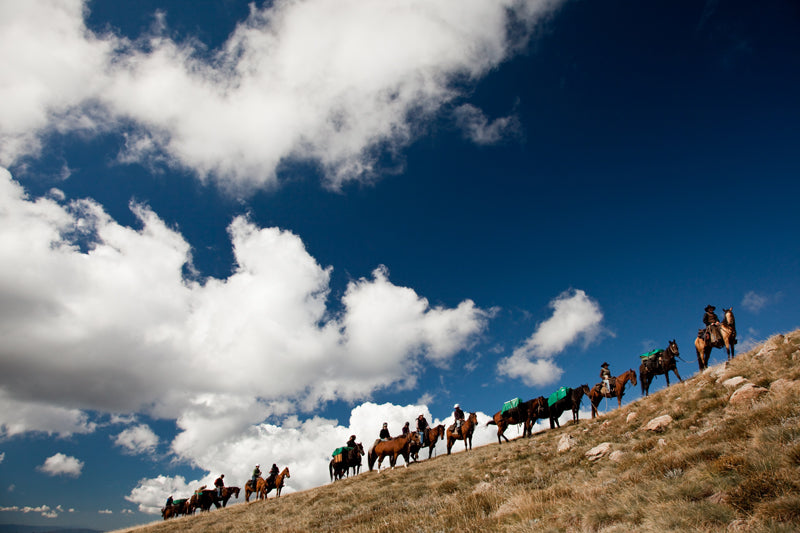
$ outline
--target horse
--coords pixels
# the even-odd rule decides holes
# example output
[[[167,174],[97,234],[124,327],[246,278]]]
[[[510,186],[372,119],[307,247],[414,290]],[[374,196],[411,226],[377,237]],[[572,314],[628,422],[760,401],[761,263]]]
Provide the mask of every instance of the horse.
[[[284,479],[291,477],[288,467],[286,467],[275,477],[274,481],[264,480],[264,484],[262,489],[259,493],[259,499],[268,499],[268,494],[273,488],[276,489],[276,498],[280,496],[281,491],[284,484]],[[262,486],[260,482],[258,486]]]
[[[551,429],[561,426],[558,419],[568,407],[572,410],[573,420],[576,423],[579,419],[579,411],[583,395],[591,393],[587,383],[576,388],[570,390],[567,396],[549,406],[549,417]]]
[[[706,329],[699,329],[698,335],[695,341],[695,346],[697,355],[699,370],[702,371],[707,368],[710,355],[712,349],[725,347],[727,354],[727,361],[730,361],[735,355],[735,344],[737,344],[736,334],[735,319],[731,308],[723,309],[725,317],[719,326],[721,335],[721,339],[714,343],[709,340],[707,341],[705,337]]]
[[[250,495],[254,493],[256,494],[256,499],[259,499],[259,495],[261,491],[264,487],[266,483],[264,478],[259,477],[256,481],[257,484],[255,488],[252,485],[252,480],[247,480],[245,483],[245,501],[249,502]]]
[[[238,499],[240,488],[235,486],[231,486],[227,487],[223,487],[222,494],[222,507],[226,507],[229,500],[232,496]]]
[[[523,424],[523,437],[530,437],[532,426],[537,418],[542,418],[538,412],[541,408],[540,397],[525,402],[521,402],[518,406],[504,412],[498,412],[493,415],[492,419],[487,422],[485,426],[492,425],[497,425],[498,444],[502,444],[501,437],[507,442],[510,440],[504,435],[505,430],[511,425],[517,424]],[[530,420],[533,415],[533,421]]]
[[[446,431],[447,445],[447,454],[450,455],[452,447],[456,440],[463,439],[465,443],[465,450],[472,450],[472,437],[474,430],[477,425],[477,416],[475,412],[471,412],[467,418],[462,424],[460,432],[455,432],[455,424],[451,425]]]
[[[674,339],[669,342],[668,347],[660,354],[641,364],[639,372],[641,383],[642,394],[646,396],[649,394],[649,387],[654,377],[658,375],[664,375],[669,387],[669,370],[673,371],[678,380],[682,382],[682,379],[677,371],[676,360],[679,356],[679,349]]]
[[[408,467],[409,461],[410,449],[413,444],[419,445],[419,435],[415,432],[410,432],[406,435],[383,441],[378,439],[367,454],[369,471],[372,471],[377,459],[379,472],[383,459],[389,455],[391,469],[395,467],[398,456],[403,456],[405,463],[405,467]]]
[[[361,458],[364,454],[364,450],[361,443],[357,443],[356,446],[344,452],[341,462],[336,462],[333,458],[329,464],[329,469],[331,480],[341,479],[346,476],[349,476],[349,469],[353,467],[354,475],[356,475],[361,465]]]
[[[218,510],[221,506],[221,501],[218,496],[216,490],[208,489],[204,489],[195,492],[190,501],[190,505],[195,508],[199,508],[201,512],[210,510],[212,503]]]
[[[419,445],[412,444],[410,448],[410,456],[415,461],[419,461],[418,454],[419,450],[424,447],[429,448],[429,459],[431,458],[438,440],[440,438],[444,438],[445,434],[445,427],[441,424],[433,428],[427,428],[425,432],[425,444],[420,443]]]
[[[635,370],[630,369],[615,378],[613,392],[609,392],[605,394],[602,393],[603,382],[596,384],[588,394],[592,408],[592,418],[596,418],[598,412],[597,407],[603,398],[611,398],[616,397],[618,400],[618,407],[621,407],[621,402],[626,384],[630,381],[635,387],[637,384],[637,379]]]

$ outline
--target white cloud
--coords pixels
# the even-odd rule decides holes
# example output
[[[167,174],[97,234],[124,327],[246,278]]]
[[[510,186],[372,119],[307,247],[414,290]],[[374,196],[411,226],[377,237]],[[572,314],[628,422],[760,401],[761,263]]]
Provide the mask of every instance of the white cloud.
[[[463,95],[465,82],[475,81],[513,54],[530,36],[537,23],[560,2],[555,0],[496,0],[407,0],[389,3],[378,0],[349,0],[333,3],[324,0],[278,1],[262,9],[254,8],[210,61],[199,59],[194,42],[174,43],[163,27],[134,43],[112,34],[94,35],[84,25],[85,3],[79,0],[34,0],[4,4],[0,13],[0,53],[5,66],[0,76],[0,164],[7,165],[41,149],[40,139],[49,132],[92,131],[127,128],[127,161],[165,160],[237,190],[275,185],[277,165],[290,158],[318,161],[332,188],[351,180],[375,180],[382,146],[393,155],[412,141],[417,126]],[[469,108],[468,127],[477,142],[490,142],[510,125],[509,118],[483,124],[475,108]]]
[[[115,445],[122,447],[129,453],[138,454],[152,454],[158,445],[159,439],[149,426],[140,423],[139,425],[125,429],[114,438]]]
[[[754,291],[748,291],[744,296],[741,303],[742,307],[754,313],[758,313],[768,305],[776,301],[780,298],[780,294],[768,295],[760,294]]]
[[[52,476],[62,475],[70,477],[80,477],[84,463],[76,458],[61,453],[58,453],[46,459],[43,465],[36,469]]]
[[[0,437],[9,437],[28,432],[41,432],[50,435],[54,434],[63,437],[75,434],[82,434],[91,433],[96,429],[96,424],[88,420],[88,416],[79,409],[73,409],[32,401],[26,401],[12,398],[10,392],[0,389]],[[4,360],[2,354],[0,349],[0,360]]]
[[[466,300],[454,308],[433,307],[412,289],[391,284],[386,268],[377,268],[371,277],[351,281],[339,304],[328,300],[331,269],[320,266],[297,235],[275,228],[259,228],[241,216],[228,226],[237,267],[228,278],[194,282],[183,278],[183,267],[192,263],[190,249],[184,238],[145,206],[131,206],[142,226],[138,230],[119,225],[90,199],[61,204],[55,196],[30,200],[6,170],[0,169],[0,330],[2,334],[0,392],[0,424],[7,435],[39,430],[64,434],[92,432],[96,427],[80,410],[92,409],[104,414],[145,412],[192,426],[191,420],[215,420],[209,438],[216,432],[239,431],[272,415],[283,415],[301,405],[308,409],[331,399],[354,401],[366,398],[378,388],[413,385],[423,362],[445,365],[483,331],[491,314]],[[127,432],[125,442],[137,446]],[[115,414],[112,423],[126,420]]]
[[[496,119],[490,122],[483,112],[478,108],[470,104],[464,104],[455,109],[454,113],[457,125],[462,130],[465,137],[477,144],[487,145],[497,143],[510,136],[518,134],[521,126],[518,118],[513,115]]]
[[[47,505],[42,505],[35,507],[26,506],[22,507],[15,506],[5,507],[0,507],[0,512],[21,512],[25,514],[32,513],[37,513],[46,518],[56,518],[63,510],[60,504],[56,508],[52,508]]]
[[[4,460],[5,456],[5,452],[0,452],[0,463],[1,465]]]
[[[515,349],[511,356],[503,359],[498,363],[498,373],[513,378],[520,378],[527,386],[544,385],[553,382],[559,378],[563,371],[554,361],[554,357],[563,351],[566,347],[582,338],[586,346],[604,332],[601,326],[603,315],[598,304],[581,290],[571,290],[561,294],[548,305],[554,310],[552,316],[538,325],[536,331],[520,346]]]
[[[98,510],[98,513],[101,514],[106,514],[108,515],[113,514],[113,511],[108,509],[103,509],[105,510]]]

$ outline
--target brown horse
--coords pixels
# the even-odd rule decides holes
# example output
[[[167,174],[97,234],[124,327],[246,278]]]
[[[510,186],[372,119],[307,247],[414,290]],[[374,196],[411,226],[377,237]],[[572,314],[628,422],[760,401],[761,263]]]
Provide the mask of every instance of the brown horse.
[[[429,448],[429,459],[431,458],[437,443],[440,438],[444,438],[445,434],[445,427],[441,424],[433,428],[427,428],[425,434],[424,445],[421,440],[420,446],[412,444],[410,448],[410,457],[415,461],[419,461],[418,453],[421,448]]]
[[[474,430],[477,425],[477,416],[475,412],[471,412],[467,418],[462,424],[460,432],[457,432],[455,428],[455,424],[451,425],[446,431],[447,445],[447,454],[450,455],[452,447],[456,440],[464,439],[465,445],[465,450],[472,450],[472,438]]]
[[[288,467],[286,467],[275,477],[274,482],[268,479],[264,480],[263,491],[259,493],[259,499],[268,499],[267,495],[272,489],[276,489],[276,498],[279,497],[284,483],[284,478],[290,478],[290,473]],[[260,482],[259,485],[261,487]]]
[[[630,381],[635,387],[637,384],[637,379],[635,370],[630,369],[615,378],[613,392],[609,392],[605,394],[602,393],[603,383],[599,383],[594,386],[588,395],[592,408],[592,418],[596,418],[598,412],[597,407],[603,397],[608,398],[612,398],[616,397],[618,400],[618,407],[621,407],[621,400],[624,395],[624,391],[626,384]]]
[[[706,329],[699,329],[697,337],[695,341],[695,346],[697,355],[699,370],[702,371],[707,368],[710,355],[712,349],[725,347],[727,354],[727,361],[730,361],[735,355],[735,344],[737,344],[736,334],[735,319],[731,308],[723,310],[725,317],[719,327],[722,338],[713,343],[705,338]]]
[[[189,511],[189,499],[180,499],[178,500],[174,500],[172,504],[163,508],[162,509],[162,516],[164,520],[186,514],[191,514]]]
[[[538,418],[543,418],[546,416],[541,411],[541,400],[545,399],[541,397],[524,402],[521,402],[518,406],[505,412],[498,412],[494,414],[492,419],[487,422],[486,426],[491,425],[497,425],[497,429],[498,443],[502,444],[501,437],[509,442],[508,438],[503,434],[510,425],[523,424],[523,437],[529,437],[531,434],[532,426]]]
[[[227,503],[232,496],[238,499],[240,488],[235,486],[231,486],[229,487],[224,487],[222,491],[222,506],[226,507]]]
[[[572,409],[573,421],[578,423],[579,417],[579,411],[582,400],[584,394],[589,394],[590,390],[587,384],[585,384],[570,390],[567,396],[549,406],[549,417],[551,428],[560,427],[558,419],[567,408]]]
[[[377,440],[367,454],[369,471],[373,471],[377,459],[378,472],[380,470],[383,459],[388,456],[390,460],[390,467],[394,469],[398,456],[402,456],[405,462],[405,467],[408,467],[410,451],[412,445],[419,445],[419,435],[415,432],[411,432],[406,435],[383,441]]]
[[[649,394],[649,387],[654,377],[658,375],[664,375],[669,387],[669,371],[672,371],[681,383],[682,379],[677,371],[676,360],[679,356],[679,351],[675,339],[669,341],[669,345],[664,351],[648,360],[643,362],[640,366],[639,374],[641,381],[642,394],[646,396]]]
[[[245,501],[249,502],[250,495],[254,493],[256,494],[256,499],[258,499],[260,494],[264,487],[266,483],[264,478],[259,477],[257,480],[257,484],[256,488],[252,487],[252,480],[247,480],[245,483]]]

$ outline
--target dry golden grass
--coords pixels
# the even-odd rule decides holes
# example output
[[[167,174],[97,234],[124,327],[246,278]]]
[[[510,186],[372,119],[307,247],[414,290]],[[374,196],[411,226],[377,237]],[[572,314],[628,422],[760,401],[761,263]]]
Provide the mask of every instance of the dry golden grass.
[[[800,381],[765,393],[757,400],[735,405],[727,403],[732,391],[721,384],[727,377],[741,376],[766,389],[778,379],[800,380],[800,332],[777,336],[726,365],[721,365],[594,420],[585,420],[503,445],[494,444],[380,473],[369,473],[299,493],[135,528],[136,533],[208,531],[243,532],[274,531],[364,532],[535,531],[740,531],[797,531],[800,527]],[[592,463],[584,453],[605,441],[622,454],[615,462],[606,457]],[[668,413],[674,420],[661,434],[643,430],[649,420]],[[561,436],[570,434],[577,443],[567,452],[556,452]],[[627,422],[630,412],[637,415]]]

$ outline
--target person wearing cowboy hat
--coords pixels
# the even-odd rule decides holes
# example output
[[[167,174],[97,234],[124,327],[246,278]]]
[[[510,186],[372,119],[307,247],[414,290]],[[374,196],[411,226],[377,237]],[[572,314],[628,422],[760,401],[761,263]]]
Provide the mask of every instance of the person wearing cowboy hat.
[[[705,313],[703,317],[703,322],[706,327],[706,340],[710,340],[714,344],[719,338],[718,330],[719,326],[719,321],[718,317],[715,313],[715,307],[711,305],[707,305],[705,309]]]
[[[603,362],[601,365],[600,377],[604,384],[604,391],[601,391],[605,394],[613,393],[612,389],[611,380],[611,374],[609,369],[609,365],[607,362]]]
[[[252,488],[253,492],[257,490],[258,486],[257,482],[261,475],[260,466],[260,464],[256,464],[251,476]]]
[[[461,426],[465,420],[465,416],[458,403],[454,404],[454,416],[457,435],[461,435]]]

